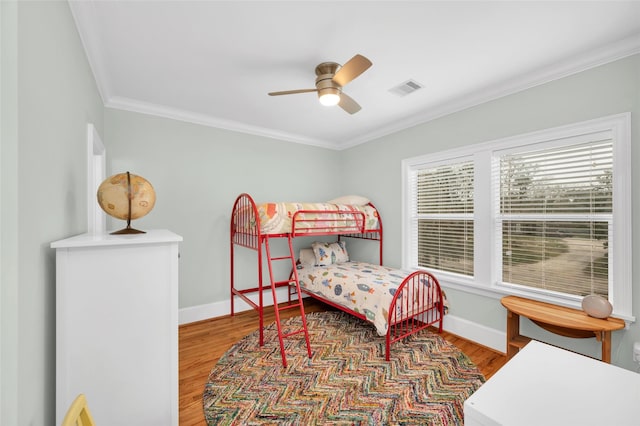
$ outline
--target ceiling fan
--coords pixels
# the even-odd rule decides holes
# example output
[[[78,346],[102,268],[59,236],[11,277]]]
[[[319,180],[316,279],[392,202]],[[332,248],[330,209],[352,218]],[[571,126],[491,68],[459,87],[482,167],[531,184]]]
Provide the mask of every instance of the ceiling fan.
[[[351,114],[358,112],[362,108],[359,104],[349,96],[342,92],[342,87],[349,83],[369,68],[373,64],[370,60],[359,54],[357,54],[343,65],[333,62],[323,62],[316,66],[315,70],[316,76],[315,89],[303,89],[274,92],[269,93],[270,96],[275,96],[313,92],[317,92],[321,104],[328,106],[339,105],[342,109]]]

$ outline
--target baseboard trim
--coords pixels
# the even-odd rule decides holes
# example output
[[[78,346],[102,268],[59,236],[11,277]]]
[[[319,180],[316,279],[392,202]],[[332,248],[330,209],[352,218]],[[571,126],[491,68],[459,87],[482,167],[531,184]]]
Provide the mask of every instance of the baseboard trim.
[[[454,315],[449,314],[444,317],[443,329],[448,332],[477,343],[500,352],[506,353],[506,333],[501,331],[484,326]],[[230,313],[230,301],[227,299],[223,301],[179,309],[179,324],[182,325],[231,314]],[[235,312],[242,312],[253,308],[240,298],[236,298],[235,305]],[[272,306],[273,302],[270,289],[263,291],[263,296],[264,306]],[[278,301],[287,301],[287,288],[279,288],[277,292]],[[258,302],[258,294],[255,293],[248,296],[251,301]]]
[[[474,342],[502,353],[506,353],[506,333],[468,320],[454,315],[449,314],[445,316],[443,323],[443,329],[448,332]]]
[[[179,309],[179,325],[201,321],[230,314],[230,299],[226,299],[218,302]],[[234,310],[237,313],[252,309],[252,307],[240,298],[236,296]],[[273,306],[273,301],[270,287],[263,291],[263,298],[264,306]],[[287,288],[281,287],[276,290],[277,297],[280,302],[288,300]],[[258,303],[258,293],[253,293],[246,296],[255,303]]]

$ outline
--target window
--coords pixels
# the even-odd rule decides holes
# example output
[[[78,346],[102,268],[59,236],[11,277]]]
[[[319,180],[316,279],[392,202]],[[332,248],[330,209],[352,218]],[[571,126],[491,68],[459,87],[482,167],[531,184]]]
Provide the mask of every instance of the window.
[[[431,270],[444,285],[490,295],[516,294],[577,307],[585,294],[599,294],[610,299],[618,316],[631,320],[631,279],[630,114],[624,114],[419,157],[403,161],[404,186],[403,217],[403,267]]]
[[[442,165],[426,165],[413,171],[411,179],[414,188],[415,200],[412,204],[414,222],[412,226],[416,228],[417,266],[473,276],[473,172],[473,160],[458,160],[451,163]]]
[[[497,239],[502,241],[502,284],[520,285],[579,296],[598,294],[608,298],[609,285],[608,245],[612,228],[612,205],[613,144],[610,138],[583,143],[565,141],[558,147],[535,150],[528,149],[515,153],[497,154],[495,163],[500,185],[499,208],[496,223]]]

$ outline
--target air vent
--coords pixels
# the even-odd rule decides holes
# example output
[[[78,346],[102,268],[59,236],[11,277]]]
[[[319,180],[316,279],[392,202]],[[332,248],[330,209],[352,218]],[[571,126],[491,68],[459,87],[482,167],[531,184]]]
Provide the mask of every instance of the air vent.
[[[399,85],[390,89],[389,91],[394,94],[401,97],[405,96],[418,90],[424,87],[419,83],[414,80],[407,80]]]

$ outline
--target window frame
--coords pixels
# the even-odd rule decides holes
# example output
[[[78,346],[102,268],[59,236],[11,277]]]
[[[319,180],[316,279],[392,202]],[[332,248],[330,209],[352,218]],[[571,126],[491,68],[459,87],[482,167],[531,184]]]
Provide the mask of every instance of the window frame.
[[[608,252],[611,257],[609,299],[614,307],[613,315],[628,321],[635,321],[632,309],[632,232],[631,149],[631,113],[623,113],[567,125],[423,155],[402,160],[402,268],[407,269],[424,269],[436,274],[440,282],[444,286],[475,294],[497,298],[507,295],[517,295],[580,309],[581,297],[547,292],[539,289],[532,289],[501,285],[501,272],[502,252],[499,239],[496,234],[496,221],[499,214],[499,184],[494,184],[492,175],[493,165],[498,153],[530,147],[559,144],[559,141],[585,138],[604,132],[611,136],[613,143],[613,239]],[[410,180],[414,171],[436,165],[467,161],[471,156],[474,162],[474,276],[464,276],[417,266],[417,247],[411,247],[414,240],[412,192]],[[621,257],[616,253],[625,253]]]

